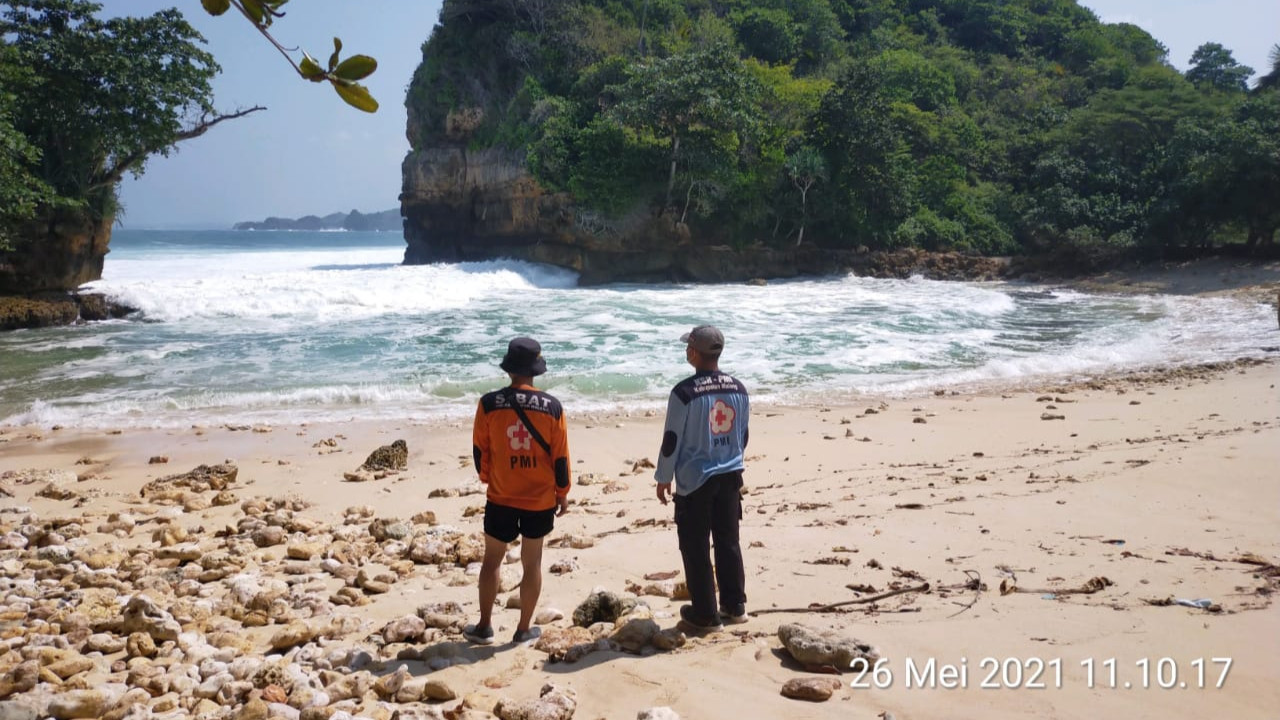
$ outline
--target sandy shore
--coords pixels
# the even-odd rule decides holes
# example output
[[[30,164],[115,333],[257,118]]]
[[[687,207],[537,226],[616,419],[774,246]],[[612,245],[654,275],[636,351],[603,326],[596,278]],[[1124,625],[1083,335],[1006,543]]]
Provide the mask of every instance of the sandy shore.
[[[1280,703],[1280,609],[1273,604],[1280,550],[1280,365],[1246,363],[1015,392],[884,401],[839,407],[758,407],[753,418],[743,528],[750,610],[763,611],[746,624],[658,653],[595,652],[574,663],[552,662],[536,647],[458,648],[470,662],[433,671],[420,662],[393,659],[406,645],[370,646],[384,674],[404,663],[412,675],[436,677],[480,707],[496,698],[533,698],[547,681],[575,691],[578,718],[630,718],[648,707],[668,706],[685,718],[921,718],[1197,717],[1274,718]],[[311,504],[301,515],[340,527],[345,508],[368,505],[374,517],[404,520],[430,510],[440,524],[480,532],[468,426],[353,425],[110,432],[0,428],[0,471],[61,470],[80,475],[63,500],[37,495],[48,483],[0,481],[13,496],[0,499],[2,530],[79,515],[88,534],[67,543],[78,552],[156,546],[149,525],[114,536],[93,531],[114,512],[151,515],[138,490],[156,478],[227,460],[239,467],[235,504],[179,513],[175,519],[207,550],[224,527],[233,533],[247,498],[296,496]],[[573,488],[573,507],[552,536],[590,538],[591,548],[549,547],[543,568],[562,562],[572,570],[545,576],[542,605],[571,613],[596,587],[618,592],[680,568],[671,511],[653,498],[651,470],[632,468],[658,450],[660,416],[574,416],[569,408],[575,476],[592,474],[594,482]],[[778,691],[788,679],[810,675],[781,649],[776,628],[795,621],[874,644],[885,661],[879,676],[846,673],[830,701],[812,703],[783,698]],[[475,616],[475,584],[417,563],[365,606],[336,608],[366,623],[351,644],[426,603],[454,601]],[[343,481],[373,449],[400,437],[409,444],[408,470],[370,482]],[[768,612],[858,599],[927,582],[931,589],[825,612]],[[20,625],[8,614],[2,629],[12,650],[0,657],[0,671],[10,671],[21,657]],[[670,628],[680,600],[645,595],[658,626]],[[253,555],[258,568],[280,567],[284,544]],[[512,632],[517,612],[496,612],[500,639]],[[245,631],[264,655],[269,627]],[[0,551],[0,562],[28,558],[33,550]],[[458,643],[461,638],[446,631],[421,644]],[[1178,605],[1178,600],[1210,600],[1211,610]],[[452,497],[427,497],[451,489],[463,489]],[[98,660],[101,675],[116,655]],[[968,673],[946,676],[944,664]]]

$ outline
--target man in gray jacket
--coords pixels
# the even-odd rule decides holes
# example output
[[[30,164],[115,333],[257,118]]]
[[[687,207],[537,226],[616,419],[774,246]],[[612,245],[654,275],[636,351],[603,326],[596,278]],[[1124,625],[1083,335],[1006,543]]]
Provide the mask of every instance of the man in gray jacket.
[[[745,623],[745,576],[739,538],[745,446],[748,441],[749,395],[740,381],[719,370],[719,359],[724,346],[724,336],[716,327],[702,324],[680,338],[686,345],[686,360],[697,372],[676,385],[670,394],[660,455],[655,472],[657,497],[665,506],[674,491],[675,517],[681,554],[692,604],[680,608],[681,625],[687,632],[703,633],[721,629],[723,623]],[[711,540],[714,544],[714,580],[711,559]],[[716,584],[720,590],[717,608]]]

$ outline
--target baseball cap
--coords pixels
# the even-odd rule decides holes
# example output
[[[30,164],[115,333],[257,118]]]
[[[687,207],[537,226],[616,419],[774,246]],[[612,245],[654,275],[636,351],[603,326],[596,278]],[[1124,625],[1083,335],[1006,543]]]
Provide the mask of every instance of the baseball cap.
[[[681,341],[685,342],[695,350],[701,353],[713,354],[722,351],[724,344],[724,337],[719,329],[711,325],[699,325],[681,336]]]

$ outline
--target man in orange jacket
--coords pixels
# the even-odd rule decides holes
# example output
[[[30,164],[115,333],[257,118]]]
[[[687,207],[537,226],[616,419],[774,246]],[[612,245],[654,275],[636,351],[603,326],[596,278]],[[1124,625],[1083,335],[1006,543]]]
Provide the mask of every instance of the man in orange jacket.
[[[530,626],[541,589],[541,560],[544,537],[554,528],[554,518],[567,512],[570,485],[567,428],[560,401],[533,386],[533,378],[547,371],[538,341],[521,336],[511,340],[500,367],[510,376],[510,386],[485,394],[478,403],[473,430],[473,460],[481,481],[488,486],[484,520],[486,546],[479,581],[480,621],[463,629],[465,637],[475,643],[489,645],[495,640],[491,616],[498,592],[501,567],[508,545],[522,535],[521,554],[523,577],[520,586],[520,619],[512,641],[521,642],[538,637],[540,629]]]

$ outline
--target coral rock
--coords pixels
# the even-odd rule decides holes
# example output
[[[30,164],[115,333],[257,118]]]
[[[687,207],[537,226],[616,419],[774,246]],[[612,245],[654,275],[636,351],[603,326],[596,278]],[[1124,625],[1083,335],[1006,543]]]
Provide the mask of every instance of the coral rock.
[[[276,651],[285,650],[311,641],[316,636],[316,632],[308,625],[302,622],[292,622],[280,630],[271,638],[269,643],[271,650]]]
[[[122,615],[121,632],[126,635],[138,632],[147,633],[156,642],[176,641],[182,628],[171,614],[161,609],[155,602],[144,596],[139,595],[132,597],[125,607]]]
[[[408,642],[420,639],[426,628],[426,622],[415,614],[398,618],[388,623],[382,630],[382,636],[387,643],[395,643]]]
[[[392,444],[379,447],[368,456],[361,469],[370,471],[389,470],[403,470],[407,468],[407,460],[408,454],[407,445],[404,440],[396,440]]]
[[[645,648],[651,645],[654,638],[660,631],[658,624],[650,618],[634,618],[621,623],[610,639],[623,650],[637,655]]]
[[[500,700],[494,709],[494,713],[502,720],[571,720],[577,705],[576,695],[570,688],[563,689],[551,684],[543,685],[539,698],[535,700],[511,701],[506,699]]]
[[[778,636],[784,647],[796,661],[807,666],[831,666],[843,671],[849,669],[855,660],[864,660],[873,665],[880,657],[879,653],[870,645],[853,638],[839,635],[832,631],[821,631],[799,624],[784,624],[777,629]]]
[[[587,627],[597,622],[605,622],[612,623],[616,621],[622,616],[634,609],[636,602],[633,598],[622,598],[612,592],[602,591],[592,594],[581,604],[576,608],[573,614],[573,621],[576,626]]]
[[[448,701],[456,699],[458,695],[456,691],[444,681],[439,679],[429,679],[423,688],[422,699],[434,701]]]
[[[781,690],[783,696],[793,699],[820,702],[828,700],[836,690],[840,688],[842,684],[840,680],[832,677],[806,677],[791,679],[784,684]]]

